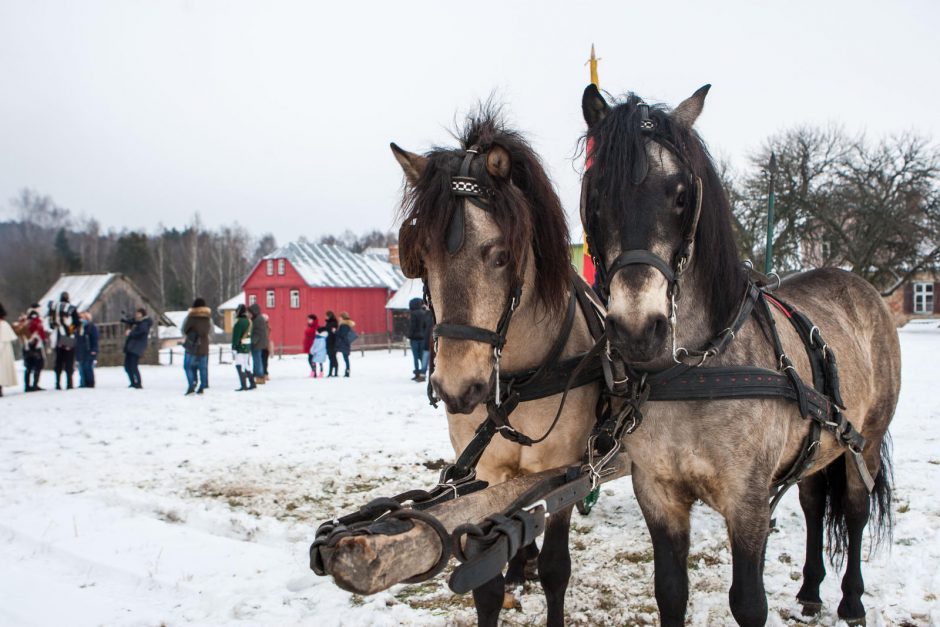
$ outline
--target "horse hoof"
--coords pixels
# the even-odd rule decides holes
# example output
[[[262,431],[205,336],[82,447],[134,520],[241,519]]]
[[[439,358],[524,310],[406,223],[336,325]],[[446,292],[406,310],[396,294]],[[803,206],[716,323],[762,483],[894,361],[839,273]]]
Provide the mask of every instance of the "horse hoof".
[[[841,618],[848,626],[853,627],[864,627],[866,624],[866,617],[856,618]]]
[[[805,601],[798,599],[796,600],[802,605],[802,616],[817,616],[821,612],[823,604],[817,601]]]
[[[514,593],[509,591],[505,591],[503,600],[502,605],[502,609],[510,610],[511,609],[521,609],[521,603]]]

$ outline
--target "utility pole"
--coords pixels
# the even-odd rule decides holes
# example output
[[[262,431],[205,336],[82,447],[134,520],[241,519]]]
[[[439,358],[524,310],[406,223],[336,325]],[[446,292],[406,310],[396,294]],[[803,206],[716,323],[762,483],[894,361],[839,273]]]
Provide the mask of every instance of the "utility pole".
[[[773,237],[774,224],[775,186],[775,180],[777,168],[775,153],[772,152],[769,163],[769,172],[770,178],[769,182],[768,205],[767,233],[766,240],[764,267],[764,273],[769,274],[772,269]]]

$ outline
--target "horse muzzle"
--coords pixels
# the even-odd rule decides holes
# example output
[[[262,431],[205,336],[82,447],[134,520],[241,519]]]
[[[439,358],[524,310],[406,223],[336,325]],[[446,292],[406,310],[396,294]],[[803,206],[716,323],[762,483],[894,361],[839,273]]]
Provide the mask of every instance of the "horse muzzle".
[[[627,363],[641,363],[653,361],[661,357],[666,349],[666,343],[669,325],[667,318],[661,314],[656,314],[648,317],[638,328],[633,328],[612,316],[607,317],[607,333],[610,344],[621,356]]]

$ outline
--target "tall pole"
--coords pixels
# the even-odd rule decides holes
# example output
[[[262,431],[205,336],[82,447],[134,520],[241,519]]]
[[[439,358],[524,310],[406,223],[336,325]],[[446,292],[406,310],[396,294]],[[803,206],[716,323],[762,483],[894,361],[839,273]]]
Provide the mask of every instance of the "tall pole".
[[[583,238],[584,244],[583,249],[582,268],[582,275],[589,285],[593,285],[595,281],[596,272],[591,254],[589,250],[586,233]],[[590,81],[599,89],[598,66],[599,59],[596,56],[593,42],[591,48],[591,54],[588,63],[590,70]],[[585,165],[585,169],[590,168],[590,162],[591,142],[588,138],[587,153],[587,160]]]
[[[773,235],[774,223],[775,219],[774,215],[775,195],[775,179],[777,168],[775,153],[772,152],[769,164],[769,172],[770,178],[769,182],[767,230],[765,254],[764,267],[764,273],[769,274],[772,269]]]

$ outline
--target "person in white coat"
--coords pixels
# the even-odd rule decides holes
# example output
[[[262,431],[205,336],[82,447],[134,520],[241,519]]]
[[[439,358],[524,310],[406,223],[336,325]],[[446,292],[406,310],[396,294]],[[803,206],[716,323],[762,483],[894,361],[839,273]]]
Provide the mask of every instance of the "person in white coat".
[[[17,336],[10,324],[6,320],[6,311],[0,303],[0,397],[3,397],[3,387],[17,386],[17,379],[14,360],[14,344],[17,340]]]

